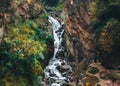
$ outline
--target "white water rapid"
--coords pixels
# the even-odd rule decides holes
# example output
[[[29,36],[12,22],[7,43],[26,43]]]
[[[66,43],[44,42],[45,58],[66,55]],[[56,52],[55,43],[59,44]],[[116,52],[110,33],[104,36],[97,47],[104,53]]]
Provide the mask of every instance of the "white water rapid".
[[[68,79],[64,76],[63,75],[57,68],[58,66],[62,66],[64,62],[64,64],[68,64],[67,63],[64,59],[56,57],[58,52],[61,52],[62,50],[62,43],[63,39],[62,36],[64,32],[64,29],[63,29],[61,24],[55,19],[53,17],[49,17],[48,21],[49,19],[49,21],[52,25],[53,32],[54,38],[54,53],[53,57],[49,62],[48,66],[44,69],[45,74],[45,78],[47,82],[48,86],[63,86],[63,82],[64,84],[66,79],[67,80]]]

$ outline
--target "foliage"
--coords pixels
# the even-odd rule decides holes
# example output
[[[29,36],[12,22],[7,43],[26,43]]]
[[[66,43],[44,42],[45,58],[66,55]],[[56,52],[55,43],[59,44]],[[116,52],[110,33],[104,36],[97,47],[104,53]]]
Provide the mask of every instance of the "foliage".
[[[99,72],[99,70],[100,69],[94,67],[90,68],[88,72],[92,74],[95,74]]]
[[[55,6],[59,1],[60,0],[45,0],[44,2],[49,5],[51,6]]]
[[[108,0],[110,4],[114,4],[119,3],[120,5],[120,0]]]
[[[64,6],[64,0],[63,2],[57,3],[57,4],[54,9],[57,11],[63,8]]]
[[[114,3],[109,5],[104,9],[103,8],[101,12],[99,12],[98,17],[98,19],[104,21],[108,19],[112,18],[120,20],[120,15],[119,17],[120,13],[119,11],[120,7],[120,4],[116,3],[118,4]]]
[[[43,15],[45,16],[40,16],[40,18],[44,19],[48,19],[48,15]]]
[[[10,7],[10,0],[2,0],[0,3],[0,7],[5,7],[6,9],[9,5]]]
[[[27,26],[33,29],[34,30],[36,30],[38,26],[37,25],[34,21],[28,20],[25,22],[26,26]]]
[[[114,79],[118,79],[119,81],[120,77],[119,73],[113,72],[109,72],[111,73],[106,73],[102,78],[106,80]]]
[[[120,28],[120,10],[119,12],[120,6],[120,1],[118,0],[96,0],[97,2],[97,16],[96,20],[91,23],[93,24],[95,29],[96,29],[96,38],[99,40],[96,40],[97,44],[97,49],[99,52],[100,57],[101,57],[100,59],[103,65],[110,68],[114,66],[119,65],[119,59],[120,53],[119,55],[120,47],[120,34],[119,36]]]
[[[6,76],[1,80],[0,81],[0,85],[3,86],[27,86],[28,82],[24,77],[19,77],[21,76],[15,77],[16,76],[12,73],[10,72],[4,75]],[[4,83],[4,84],[3,85],[3,83]]]
[[[38,2],[36,3],[41,3],[41,0],[35,0]]]
[[[112,48],[117,45],[119,45],[120,41],[119,42],[120,37],[119,33],[120,34],[119,32],[120,30],[119,26],[120,28],[120,22],[118,20],[114,19],[109,19],[106,23],[102,28],[100,35],[100,39],[99,40],[101,45],[101,49],[105,50],[103,51],[111,52]]]
[[[92,21],[95,21],[96,18],[95,17],[97,13],[97,1],[91,1],[89,7],[89,13]]]
[[[91,21],[93,22],[97,20],[97,17],[101,17],[98,19],[102,19],[105,20],[110,18],[110,17],[114,18],[115,17],[119,17],[120,13],[119,11],[120,7],[120,0],[94,0],[90,1],[88,6],[90,7],[88,8]]]
[[[88,10],[89,9],[90,18],[92,22],[93,22],[97,20],[97,17],[101,11],[105,9],[108,4],[108,1],[106,0],[94,0],[90,1],[90,2]]]
[[[6,30],[4,34],[2,44],[0,46],[0,70],[2,74],[0,74],[0,79],[5,77],[9,70],[10,71],[13,73],[14,78],[16,78],[16,76],[20,76],[18,80],[19,81],[23,82],[23,84],[21,82],[20,86],[28,86],[26,85],[22,85],[28,82],[24,82],[24,79],[31,81],[32,79],[33,83],[37,76],[43,74],[43,70],[41,65],[41,61],[43,61],[47,53],[46,46],[46,40],[50,35],[46,33],[44,29],[41,29],[35,22],[28,20],[26,22],[22,23],[17,26],[8,25]],[[15,83],[17,84],[17,80],[16,79]],[[11,86],[9,85],[4,85],[7,86]],[[15,86],[19,86],[19,85],[15,85]],[[6,82],[5,82],[6,84],[8,83]],[[3,83],[2,81],[1,83]]]
[[[4,39],[3,39],[7,46],[8,44],[10,48],[9,52],[13,54],[14,58],[18,58],[19,55],[19,58],[31,57],[29,56],[34,55],[39,56],[39,53],[43,52],[45,49],[45,47],[46,45],[39,42],[40,41],[35,41],[35,36],[36,38],[35,33],[35,31],[25,25],[23,25],[18,28],[8,27],[9,31],[4,35],[8,36],[7,35],[10,37],[4,37]],[[11,34],[12,33],[14,34]]]

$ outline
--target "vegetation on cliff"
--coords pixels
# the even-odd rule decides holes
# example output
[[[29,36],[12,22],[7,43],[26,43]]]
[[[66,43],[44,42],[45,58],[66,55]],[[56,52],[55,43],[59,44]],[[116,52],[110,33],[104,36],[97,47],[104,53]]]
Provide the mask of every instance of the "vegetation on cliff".
[[[38,1],[36,2],[33,0],[20,0],[22,1],[13,0],[8,2],[8,0],[5,0],[4,3],[6,6],[6,3],[10,5],[9,6],[5,8],[4,7],[4,5],[1,5],[3,3],[0,3],[0,9],[1,8],[5,10],[1,11],[0,12],[0,22],[2,26],[4,29],[4,33],[0,42],[0,74],[0,86],[37,86],[38,82],[37,83],[38,76],[42,75],[44,74],[43,69],[44,63],[45,65],[44,60],[49,56],[50,59],[50,54],[53,53],[49,51],[49,46],[51,46],[52,48],[53,42],[53,38],[48,26],[48,20],[47,22],[48,17],[42,5],[40,0],[36,0]]]
[[[39,75],[43,74],[43,71],[40,63],[43,59],[44,61],[44,55],[47,53],[46,48],[45,39],[42,39],[40,35],[37,34],[37,30],[40,29],[33,21],[26,21],[26,22],[21,24],[17,26],[10,26],[12,25],[7,26],[6,30],[3,37],[3,40],[0,46],[0,54],[1,72],[3,73],[2,76],[4,76],[9,73],[8,71],[12,72],[14,76],[15,75],[20,76],[27,78],[29,79],[27,80],[33,80],[34,82],[34,77]],[[14,78],[13,76],[12,78]]]
[[[54,16],[58,16],[59,12],[61,12],[65,4],[65,0],[1,0],[0,5],[0,24],[1,28],[4,28],[4,35],[0,36],[0,86],[27,86],[33,85],[31,86],[36,86],[38,76],[43,74],[43,67],[48,61],[47,57],[52,56],[53,44],[53,38],[51,34],[47,20],[48,16],[41,1],[48,7],[48,11],[54,10],[58,12]],[[120,65],[119,60],[120,52],[119,54],[120,48],[120,0],[73,0],[73,4],[70,4],[70,1],[66,0],[65,13],[66,18],[65,22],[66,22],[65,28],[66,49],[69,57],[74,57],[69,59],[72,61],[76,61],[77,64],[81,61],[80,65],[76,67],[75,74],[79,76],[80,70],[86,69],[87,65],[91,62],[92,58],[96,58],[100,60],[103,65],[110,68],[114,68],[119,69],[116,66]],[[103,78],[111,79],[114,75],[116,79],[117,74],[113,74],[109,73],[111,74],[106,74]],[[91,78],[93,78],[93,81],[98,82],[98,78],[89,76],[85,81],[90,81]],[[93,74],[98,73],[96,72],[100,71],[94,68],[88,71]],[[93,85],[92,83],[89,84]]]
[[[119,14],[120,16],[120,10],[119,12],[120,6],[120,1],[118,0],[91,0],[89,3],[89,9],[88,7],[90,18],[91,24],[95,25],[95,27],[93,28],[96,33],[96,40],[97,38],[96,42],[97,46],[96,44],[96,49],[98,50],[99,54],[99,58],[102,63],[103,64],[107,66],[111,66],[120,65],[118,64],[120,60],[119,57],[120,55],[118,51],[119,51],[120,45],[119,46],[120,42],[120,34],[119,36],[120,32],[120,18]]]
[[[119,42],[120,38],[120,16],[119,18],[120,12],[119,13],[120,6],[120,2],[118,1],[119,2],[110,1],[108,5],[106,5],[106,8],[99,12],[97,19],[97,21],[99,21],[96,31],[99,31],[97,32],[98,34],[96,35],[99,35],[99,41],[97,41],[97,49],[99,46],[100,58],[100,59],[103,65],[104,64],[106,66],[112,67],[118,65],[119,65],[119,60],[120,62],[119,56],[120,56],[119,52],[120,46],[120,40]]]

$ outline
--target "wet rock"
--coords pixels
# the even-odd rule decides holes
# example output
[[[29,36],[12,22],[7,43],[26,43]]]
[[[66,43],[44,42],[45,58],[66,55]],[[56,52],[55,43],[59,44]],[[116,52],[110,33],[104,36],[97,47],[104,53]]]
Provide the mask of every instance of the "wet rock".
[[[57,69],[61,72],[67,72],[65,71],[69,72],[68,71],[71,72],[72,72],[72,67],[69,65],[61,65],[63,66],[58,66]]]
[[[72,73],[72,67],[69,65],[63,65],[63,68],[66,69],[70,70]]]
[[[64,49],[63,51],[61,50],[62,51],[58,51],[56,55],[56,58],[59,58],[60,56],[61,60],[64,56]]]
[[[51,78],[52,77],[56,76],[56,74],[52,73],[50,73]]]
[[[38,85],[42,86],[46,86],[46,84],[43,80],[42,82],[43,78],[42,76],[38,76]]]
[[[53,14],[53,8],[48,6],[46,6],[46,10],[48,13],[52,12]]]
[[[58,66],[57,68],[60,72],[64,72],[68,70],[69,69],[65,69],[61,66]]]
[[[55,82],[61,85],[65,84],[66,82],[63,80],[58,80]]]
[[[62,26],[59,30],[55,31],[55,33],[62,32]]]
[[[46,83],[45,82],[41,82],[40,86],[46,86]]]
[[[46,81],[46,83],[50,85],[51,84],[55,82],[54,78],[47,78]]]

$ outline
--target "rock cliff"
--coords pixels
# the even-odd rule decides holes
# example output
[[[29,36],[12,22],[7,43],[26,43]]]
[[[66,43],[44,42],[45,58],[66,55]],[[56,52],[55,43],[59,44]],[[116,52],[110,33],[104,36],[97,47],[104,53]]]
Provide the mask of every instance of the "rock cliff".
[[[69,1],[66,1],[65,7],[64,12],[65,10],[65,24],[66,22],[65,29],[65,35],[64,35],[66,43],[66,49],[68,53],[68,58],[69,56],[72,62],[74,60],[77,64],[79,63],[81,66],[81,63],[78,62],[82,62],[85,60],[87,60],[87,63],[85,64],[89,64],[90,63],[92,58],[95,57],[95,41],[94,37],[95,33],[89,31],[89,30],[92,26],[91,27],[91,22],[88,8],[89,4],[87,1],[79,0],[74,0],[72,5]],[[76,75],[78,71],[79,73],[79,70],[75,73]]]
[[[114,42],[112,45],[110,39],[111,37],[112,39],[113,35],[110,36],[110,34],[108,30],[109,36],[107,39],[103,39],[107,37],[105,35],[104,37],[101,35],[104,30],[100,28],[106,27],[105,26],[105,24],[110,21],[106,21],[112,18],[120,20],[118,16],[117,18],[117,14],[119,14],[119,12],[114,10],[119,8],[119,1],[115,0],[109,0],[105,1],[101,0],[67,0],[65,3],[64,11],[65,17],[65,33],[64,35],[65,39],[65,43],[67,54],[70,60],[71,61],[75,61],[77,65],[76,66],[75,70],[73,73],[73,75],[77,75],[75,77],[80,74],[80,70],[85,70],[87,65],[97,58],[99,60],[103,63],[110,66],[109,64],[114,65],[113,59],[110,59],[115,57],[117,60],[119,56],[119,54],[114,54],[114,56],[112,50],[113,51],[117,52],[117,49],[113,48],[111,48],[115,45],[119,46],[117,45],[118,42]],[[107,42],[103,43],[103,40]],[[111,53],[113,56],[110,56]],[[114,35],[114,39],[116,39],[115,37]],[[118,34],[117,37],[119,38]],[[111,30],[110,33],[112,30],[111,28]],[[106,49],[108,50],[103,50]],[[113,11],[113,15],[112,13]],[[106,32],[105,34],[107,34]],[[113,39],[112,41],[114,41]],[[117,31],[117,28],[116,29]],[[110,40],[107,40],[108,39]],[[108,47],[105,47],[106,46]],[[115,56],[116,55],[118,56]],[[106,59],[108,60],[105,60]]]

